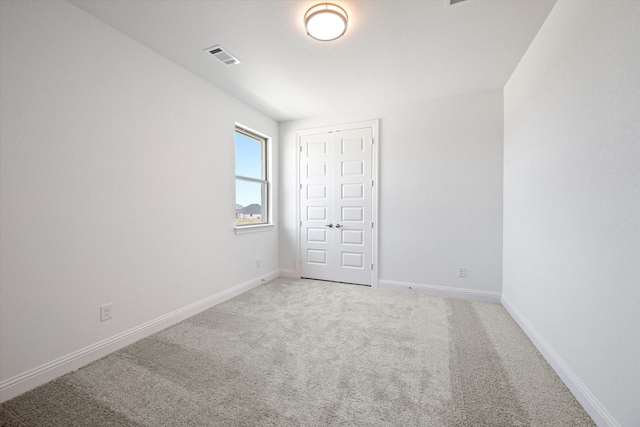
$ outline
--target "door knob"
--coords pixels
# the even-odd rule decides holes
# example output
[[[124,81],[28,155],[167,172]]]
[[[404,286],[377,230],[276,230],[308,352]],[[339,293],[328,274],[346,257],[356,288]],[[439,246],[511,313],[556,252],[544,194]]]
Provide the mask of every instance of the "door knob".
[[[336,227],[337,228],[341,228],[342,226],[340,224],[336,224],[335,228]]]
[[[326,227],[332,228],[333,226],[333,224],[330,224],[326,225]]]

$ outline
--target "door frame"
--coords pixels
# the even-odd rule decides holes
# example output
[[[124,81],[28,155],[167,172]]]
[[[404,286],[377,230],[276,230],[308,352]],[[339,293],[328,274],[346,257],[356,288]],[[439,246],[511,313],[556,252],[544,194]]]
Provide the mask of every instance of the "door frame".
[[[363,121],[299,130],[296,131],[296,174],[295,193],[296,197],[295,232],[296,245],[295,266],[295,277],[301,278],[301,231],[300,233],[301,223],[300,210],[301,204],[301,192],[300,169],[301,163],[300,156],[302,148],[301,139],[303,136],[329,132],[342,131],[364,128],[372,128],[372,154],[371,175],[373,183],[371,197],[372,209],[371,216],[373,224],[372,235],[372,259],[373,267],[371,271],[371,280],[370,285],[373,289],[378,287],[378,271],[379,267],[378,252],[379,222],[378,218],[379,200],[379,187],[380,187],[378,175],[379,159],[379,119]]]

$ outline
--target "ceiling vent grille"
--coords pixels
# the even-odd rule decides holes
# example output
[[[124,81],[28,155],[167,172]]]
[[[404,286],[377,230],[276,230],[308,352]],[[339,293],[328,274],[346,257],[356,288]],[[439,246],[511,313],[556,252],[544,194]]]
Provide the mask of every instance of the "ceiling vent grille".
[[[212,47],[205,49],[208,53],[212,55],[217,59],[224,64],[228,66],[236,65],[242,62],[239,60],[220,45],[217,45]]]

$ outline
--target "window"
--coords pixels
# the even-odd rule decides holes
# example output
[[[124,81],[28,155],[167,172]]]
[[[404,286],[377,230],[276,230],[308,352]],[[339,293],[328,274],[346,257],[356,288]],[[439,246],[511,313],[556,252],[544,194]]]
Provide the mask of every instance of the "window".
[[[242,227],[269,223],[269,192],[268,169],[268,138],[236,125],[235,136],[236,203],[236,227]]]

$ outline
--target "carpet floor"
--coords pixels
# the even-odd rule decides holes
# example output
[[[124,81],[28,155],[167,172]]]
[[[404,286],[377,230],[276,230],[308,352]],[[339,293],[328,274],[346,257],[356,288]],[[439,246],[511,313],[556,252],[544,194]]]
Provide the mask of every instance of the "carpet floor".
[[[279,278],[131,345],[108,356],[0,405],[0,426],[384,426],[595,426],[577,401],[501,305],[444,298],[318,281]]]

